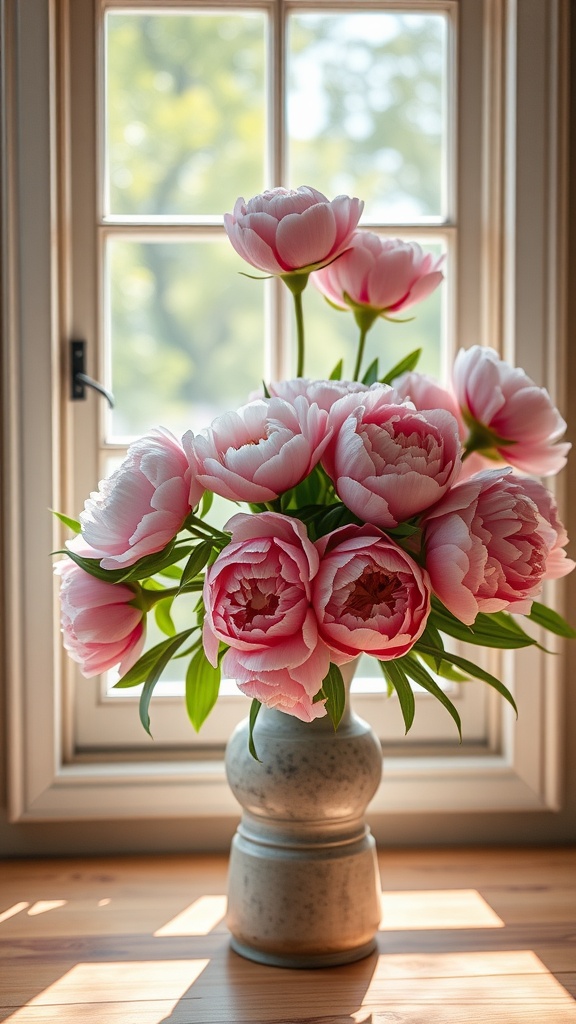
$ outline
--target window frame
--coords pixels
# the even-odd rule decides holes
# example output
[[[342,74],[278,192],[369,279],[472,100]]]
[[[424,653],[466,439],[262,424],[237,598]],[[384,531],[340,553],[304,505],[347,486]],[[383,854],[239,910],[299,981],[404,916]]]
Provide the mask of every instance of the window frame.
[[[239,811],[225,780],[223,762],[182,760],[73,762],[69,746],[72,709],[58,637],[58,590],[46,566],[47,553],[61,545],[60,531],[44,509],[63,506],[62,466],[68,458],[74,430],[72,409],[60,400],[68,391],[66,344],[73,331],[66,278],[58,272],[69,235],[69,194],[66,180],[58,172],[56,154],[66,135],[66,65],[59,58],[67,48],[67,0],[6,0],[2,9],[3,72],[2,89],[3,176],[2,212],[3,224],[4,495],[11,495],[4,512],[8,710],[9,814],[12,821],[185,817],[236,817]],[[567,166],[567,2],[556,0],[542,6],[538,1],[486,0],[474,6],[485,38],[481,127],[485,144],[482,202],[482,252],[460,252],[461,285],[469,301],[461,303],[457,334],[467,344],[478,340],[470,330],[475,317],[482,323],[481,337],[545,385],[561,408],[565,403],[565,246]],[[559,809],[561,800],[563,660],[525,651],[504,657],[507,684],[521,696],[518,723],[507,706],[496,712],[493,750],[461,751],[455,757],[407,754],[400,749],[384,751],[384,781],[371,806],[371,812]],[[545,598],[559,606],[563,587],[557,586]],[[459,8],[474,9],[468,0],[460,0]],[[557,339],[546,350],[541,338]],[[562,479],[556,488],[562,509]]]

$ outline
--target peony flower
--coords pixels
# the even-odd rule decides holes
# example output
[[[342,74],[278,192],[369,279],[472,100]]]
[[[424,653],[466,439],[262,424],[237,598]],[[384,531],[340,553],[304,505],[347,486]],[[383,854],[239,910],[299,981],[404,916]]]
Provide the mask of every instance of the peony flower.
[[[335,259],[347,247],[360,217],[364,204],[358,199],[340,195],[330,202],[322,193],[308,186],[301,186],[294,191],[278,187],[260,194],[246,202],[240,197],[236,202],[233,214],[224,214],[224,225],[231,243],[241,257],[253,266],[267,274],[283,276],[299,272],[308,272]]]
[[[311,604],[312,581],[318,569],[318,554],[301,521],[275,513],[263,513],[256,515],[238,514],[226,525],[233,538],[206,573],[203,595],[206,612],[203,635],[204,648],[209,661],[216,666],[220,642],[230,646],[223,660],[223,670],[236,680],[242,691],[266,704],[305,720],[323,716],[326,712],[322,702],[314,704],[312,700],[328,670],[331,654],[319,637],[316,620]]]
[[[409,401],[400,402],[394,390],[381,386],[361,396],[362,403],[347,417],[329,445],[324,462],[327,472],[331,475],[338,494],[347,507],[361,519],[383,528],[390,528],[422,512],[437,502],[458,476],[461,464],[458,426],[453,416],[445,410],[416,411]]]
[[[91,494],[80,516],[83,542],[87,545],[86,552],[89,556],[101,559],[101,566],[106,569],[115,569],[132,565],[142,557],[161,550],[177,535],[191,509],[201,499],[203,488],[191,478],[190,469],[183,447],[169,431],[158,427],[131,445],[123,463],[109,478],[100,482],[98,491]]]
[[[492,613],[504,610],[528,615],[534,598],[540,593],[543,580],[565,575],[575,566],[561,551],[567,539],[564,529],[558,520],[556,508],[552,498],[538,482],[516,477],[510,468],[483,472],[456,486],[424,517],[424,535],[427,567],[434,591],[449,610],[464,623],[472,625],[478,612]]]
[[[402,399],[411,401],[418,411],[424,411],[442,409],[449,411],[458,422],[460,437],[465,439],[467,432],[458,403],[453,393],[438,383],[433,377],[417,372],[408,372],[393,380],[393,388]]]
[[[67,558],[55,563],[54,572],[61,577],[60,599],[61,605],[61,621],[64,646],[73,660],[80,664],[83,675],[89,678],[119,665],[120,674],[125,674],[139,658],[145,640],[145,616],[143,610],[130,603],[135,601],[135,592],[129,585],[108,583],[98,579],[81,569],[71,559]]]
[[[427,572],[419,567],[409,555],[377,529],[367,525],[359,527],[351,525],[343,527],[320,539],[316,545],[320,558],[319,570],[313,581],[313,602],[321,637],[332,650],[332,661],[342,664],[365,652],[381,660],[388,660],[405,655],[423,633],[430,609],[430,584]]]
[[[418,243],[385,238],[368,231],[356,231],[346,252],[336,261],[314,273],[312,280],[321,293],[334,305],[340,308],[359,308],[373,311],[377,315],[389,315],[406,309],[429,296],[442,281],[443,275],[439,268],[444,258],[425,253]]]
[[[303,396],[310,405],[316,404],[320,410],[331,411],[335,402],[349,394],[356,394],[370,390],[369,386],[358,381],[318,380],[313,380],[306,378],[295,378],[295,379],[273,382],[268,385],[268,390],[270,394],[293,404],[297,397]]]
[[[185,435],[194,479],[213,492],[231,500],[253,502],[267,502],[299,483],[319,460],[330,438],[327,413],[310,404],[303,396],[297,396],[292,404],[279,398],[252,402],[235,412],[227,413],[217,418],[203,435]]]
[[[461,349],[456,358],[453,369],[453,384],[456,397],[470,431],[468,447],[492,458],[496,456],[523,472],[540,476],[553,475],[565,465],[570,444],[558,442],[566,428],[566,424],[552,403],[547,391],[537,386],[522,369],[514,368],[500,359],[494,350],[477,346],[467,350]]]

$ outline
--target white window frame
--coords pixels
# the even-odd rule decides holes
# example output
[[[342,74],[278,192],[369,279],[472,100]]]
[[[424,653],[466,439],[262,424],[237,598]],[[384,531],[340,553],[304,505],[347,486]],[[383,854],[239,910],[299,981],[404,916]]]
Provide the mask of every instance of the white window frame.
[[[58,600],[46,553],[60,544],[59,532],[46,509],[63,506],[61,466],[68,454],[70,413],[59,413],[68,387],[65,344],[74,325],[68,322],[69,297],[58,269],[67,232],[67,193],[55,163],[58,135],[67,122],[56,98],[66,93],[57,77],[67,72],[56,59],[66,21],[67,0],[5,0],[2,9],[3,256],[2,264],[4,467],[4,561],[8,702],[9,820],[24,821],[238,816],[238,808],[226,784],[222,762],[181,760],[70,762],[66,743],[72,711],[67,689],[63,684],[63,656],[57,639]],[[481,251],[460,251],[461,295],[458,336],[464,345],[479,341],[494,345],[547,388],[561,408],[565,406],[565,268],[568,3],[564,0],[473,0],[460,0],[485,40],[482,105],[459,117],[464,130],[484,132],[486,159],[483,168],[467,168],[466,189],[481,189]],[[397,748],[385,752],[383,783],[371,806],[371,812],[559,809],[561,802],[563,660],[530,651],[504,657],[505,681],[519,697],[519,722],[501,702],[495,715],[493,749],[438,756],[432,750],[420,757]],[[461,66],[462,100],[466,102],[465,77],[474,70]],[[561,587],[546,599],[560,602]]]

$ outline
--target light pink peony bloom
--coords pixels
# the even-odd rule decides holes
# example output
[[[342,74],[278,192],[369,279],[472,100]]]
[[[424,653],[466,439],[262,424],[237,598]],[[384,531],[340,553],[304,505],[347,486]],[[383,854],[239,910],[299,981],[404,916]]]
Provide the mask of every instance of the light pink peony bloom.
[[[83,540],[90,550],[90,557],[100,558],[102,568],[115,569],[132,565],[142,557],[161,550],[177,535],[191,509],[201,498],[203,491],[196,480],[190,480],[190,469],[183,447],[169,431],[158,427],[131,445],[123,464],[109,478],[100,482],[98,492],[92,493],[80,515]]]
[[[566,428],[566,424],[552,403],[547,391],[537,386],[521,369],[512,367],[500,359],[494,350],[477,346],[458,352],[453,369],[453,384],[455,393],[473,440],[475,433],[481,435],[476,447],[482,452],[496,454],[504,461],[523,472],[540,476],[553,475],[565,465],[570,444],[558,442]]]
[[[332,661],[341,664],[365,652],[381,660],[388,660],[405,655],[423,633],[430,609],[430,585],[428,574],[405,552],[376,528],[365,526],[346,526],[320,539],[316,544],[320,557],[320,568],[313,582],[313,602],[321,636],[333,651]]]
[[[369,390],[368,385],[355,381],[346,381],[299,378],[274,382],[268,385],[269,393],[273,396],[281,398],[289,403],[294,404],[296,398],[300,396],[304,397],[310,405],[316,404],[320,410],[329,411],[339,399],[347,395],[361,393]]]
[[[574,566],[561,549],[567,540],[551,497],[539,483],[514,476],[511,468],[483,472],[456,486],[424,517],[424,533],[427,567],[434,591],[449,610],[464,623],[472,625],[478,612],[490,613],[505,610],[528,615],[533,600],[540,592],[543,580],[566,575]]]
[[[437,409],[443,409],[449,411],[457,420],[461,437],[465,439],[467,432],[458,403],[453,393],[443,386],[432,377],[415,371],[403,374],[393,381],[393,388],[402,399],[411,401],[418,411],[425,411]]]
[[[327,413],[310,404],[302,395],[290,403],[278,398],[264,399],[250,403],[237,411],[227,413],[214,420],[210,429],[194,437],[184,436],[190,458],[193,478],[206,488],[226,498],[237,501],[264,502],[272,500],[304,479],[319,460],[330,438]]]
[[[61,605],[61,621],[64,646],[73,660],[80,664],[83,675],[88,678],[118,666],[123,676],[139,658],[145,640],[145,616],[142,610],[130,604],[135,598],[134,590],[129,585],[108,583],[94,577],[77,566],[72,560],[67,558],[55,563],[54,572],[61,577],[60,601]]]
[[[211,664],[217,664],[219,642],[230,646],[223,660],[223,670],[236,680],[241,690],[248,695],[306,721],[326,714],[322,702],[314,704],[312,700],[328,670],[331,654],[319,637],[316,620],[311,604],[312,581],[318,569],[318,554],[301,521],[275,513],[262,513],[257,515],[238,514],[226,525],[233,538],[207,571],[203,594],[206,611],[203,635],[204,649]]]
[[[301,271],[308,272],[333,260],[347,247],[360,217],[364,204],[358,199],[340,195],[330,202],[322,193],[308,186],[300,186],[296,191],[278,187],[258,195],[247,202],[241,197],[236,202],[233,214],[224,214],[224,225],[233,246],[244,260],[266,273],[281,276]]]
[[[418,243],[385,238],[368,231],[356,231],[348,250],[336,261],[314,273],[312,280],[321,293],[333,304],[341,308],[364,307],[378,314],[389,315],[406,309],[428,297],[442,281],[443,275],[439,268],[444,260],[424,252]]]
[[[351,511],[364,521],[385,528],[390,528],[422,512],[437,502],[458,476],[461,464],[458,426],[453,416],[445,410],[416,411],[410,402],[400,402],[393,389],[386,389],[380,388],[361,396],[363,402],[345,420],[328,447],[324,464],[334,482],[338,495]]]

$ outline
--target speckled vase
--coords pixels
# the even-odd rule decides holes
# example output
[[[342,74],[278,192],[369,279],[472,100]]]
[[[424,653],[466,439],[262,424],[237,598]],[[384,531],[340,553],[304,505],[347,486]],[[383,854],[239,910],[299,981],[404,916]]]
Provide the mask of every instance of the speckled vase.
[[[260,764],[251,757],[248,748],[249,722],[241,723],[229,740],[226,756],[227,775],[232,791],[243,808],[242,819],[232,843],[229,873],[227,923],[231,933],[231,948],[246,958],[270,965],[297,968],[336,966],[362,959],[373,951],[380,918],[380,886],[375,843],[364,820],[365,811],[380,782],[382,767],[382,746],[370,726],[351,711],[348,680],[346,710],[336,733],[328,717],[306,724],[287,714],[262,707],[253,733]]]

